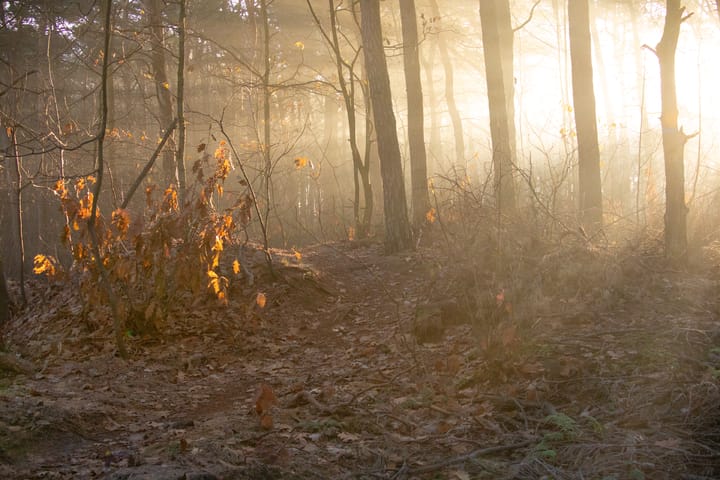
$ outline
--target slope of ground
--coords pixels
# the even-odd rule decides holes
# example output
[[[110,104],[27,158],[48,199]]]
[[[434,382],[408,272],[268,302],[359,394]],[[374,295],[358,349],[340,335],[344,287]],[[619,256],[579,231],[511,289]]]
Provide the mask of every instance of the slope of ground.
[[[272,281],[258,266],[256,286],[236,285],[229,307],[204,305],[174,311],[161,338],[129,338],[130,361],[116,358],[108,325],[83,321],[81,300],[70,289],[37,284],[30,289],[30,307],[2,330],[6,348],[0,370],[0,478],[213,479],[320,478],[557,479],[707,479],[720,477],[720,331],[717,319],[717,282],[711,273],[658,271],[649,261],[622,262],[606,282],[565,295],[524,287],[513,294],[514,308],[500,289],[474,293],[491,299],[490,306],[465,301],[469,289],[484,289],[482,282],[467,282],[434,250],[385,257],[377,244],[339,243],[308,248],[296,256],[289,252],[276,252],[278,280]],[[435,330],[429,337],[421,324],[429,319]],[[263,293],[266,304],[260,309],[257,293]]]

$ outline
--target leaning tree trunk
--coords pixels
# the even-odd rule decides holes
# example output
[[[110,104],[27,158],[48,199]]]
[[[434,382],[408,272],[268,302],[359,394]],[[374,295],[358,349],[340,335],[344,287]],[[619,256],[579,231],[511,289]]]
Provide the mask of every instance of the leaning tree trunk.
[[[579,163],[578,167],[579,177],[579,206],[581,225],[592,234],[602,227],[602,202],[600,164],[594,90],[588,0],[568,0],[568,15],[574,110],[577,138]]]
[[[400,151],[397,134],[395,117],[392,108],[391,88],[383,46],[379,1],[375,0],[361,0],[361,25],[364,55],[377,138],[378,152],[380,159],[383,188],[384,211],[386,232],[385,249],[388,254],[413,248],[412,234],[408,217]]]
[[[423,97],[420,73],[420,68],[418,48],[418,36],[415,4],[414,0],[400,0],[403,43],[403,55],[407,95],[408,117],[408,134],[410,155],[412,194],[413,224],[416,229],[424,225],[426,213],[429,209],[429,199],[427,181],[427,164],[424,133]]]
[[[687,254],[687,207],[685,202],[684,177],[684,145],[688,138],[678,126],[678,113],[675,71],[675,56],[681,23],[689,17],[683,17],[684,8],[680,4],[680,0],[666,0],[667,9],[663,34],[655,50],[659,61],[660,71],[662,112],[661,119],[666,186],[665,242],[666,256],[673,262],[684,262]]]
[[[513,176],[513,147],[511,143],[511,134],[510,123],[513,122],[508,111],[507,87],[502,56],[498,17],[498,2],[494,0],[480,0],[480,11],[489,108],[495,192],[499,211],[507,214],[515,209],[515,196]]]

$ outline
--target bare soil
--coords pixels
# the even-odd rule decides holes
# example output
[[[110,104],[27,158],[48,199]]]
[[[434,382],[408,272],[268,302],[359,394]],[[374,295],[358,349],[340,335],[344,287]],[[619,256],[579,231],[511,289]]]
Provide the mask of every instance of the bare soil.
[[[574,257],[553,260],[556,267],[535,269],[547,276],[526,279],[523,288],[499,290],[490,282],[468,281],[463,259],[448,259],[425,247],[408,254],[385,256],[380,244],[344,242],[305,248],[300,259],[291,252],[275,251],[277,278],[273,280],[259,263],[254,286],[236,282],[228,307],[201,300],[173,312],[160,335],[128,337],[129,361],[116,357],[109,318],[85,317],[81,298],[71,287],[37,282],[29,286],[29,307],[2,328],[5,350],[0,359],[0,479],[269,479],[274,478],[459,479],[720,479],[720,339],[717,272],[709,268],[681,271],[667,270],[651,257],[610,259],[596,255],[584,263]],[[437,328],[430,336],[417,324],[430,315]],[[439,303],[458,305],[455,310],[425,308]],[[260,308],[257,293],[265,294],[266,304]],[[467,299],[490,298],[489,305]]]

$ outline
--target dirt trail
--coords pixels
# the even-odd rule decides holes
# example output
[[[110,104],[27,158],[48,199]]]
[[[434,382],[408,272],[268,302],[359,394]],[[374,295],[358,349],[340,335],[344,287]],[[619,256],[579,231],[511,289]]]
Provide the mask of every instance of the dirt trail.
[[[700,479],[720,476],[717,373],[720,369],[720,344],[714,298],[715,282],[701,275],[653,274],[646,287],[609,292],[591,305],[578,301],[555,304],[548,312],[517,320],[520,330],[492,355],[481,347],[476,324],[449,325],[440,342],[419,345],[412,333],[416,306],[440,292],[438,262],[430,251],[384,257],[381,246],[344,243],[308,248],[299,260],[289,252],[278,252],[280,282],[260,281],[254,289],[238,285],[230,306],[176,312],[163,339],[131,339],[132,360],[125,362],[115,357],[106,327],[96,331],[79,326],[77,300],[66,290],[35,286],[36,308],[4,328],[7,345],[32,363],[33,373],[4,375],[0,380],[0,478],[210,479],[215,478],[533,478]],[[263,429],[255,409],[259,385],[268,384],[278,401],[271,409],[272,429]],[[262,310],[252,303],[258,290],[264,292],[268,303]]]

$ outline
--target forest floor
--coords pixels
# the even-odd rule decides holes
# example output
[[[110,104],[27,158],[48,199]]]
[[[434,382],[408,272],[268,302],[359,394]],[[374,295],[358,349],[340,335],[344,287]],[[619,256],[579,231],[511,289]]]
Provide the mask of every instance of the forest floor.
[[[528,279],[501,290],[489,280],[467,280],[469,259],[444,257],[429,246],[407,254],[384,256],[381,244],[344,242],[307,247],[301,255],[276,250],[278,280],[271,280],[258,264],[255,286],[235,285],[229,307],[203,304],[173,312],[161,337],[128,337],[129,361],[116,356],[109,323],[88,325],[82,318],[82,298],[70,288],[37,281],[28,287],[29,307],[1,329],[4,346],[0,371],[0,479],[106,479],[351,479],[699,479],[720,478],[720,323],[718,319],[718,271],[710,266],[681,271],[667,270],[652,254],[582,253],[544,254]],[[483,289],[469,305],[466,296]]]

